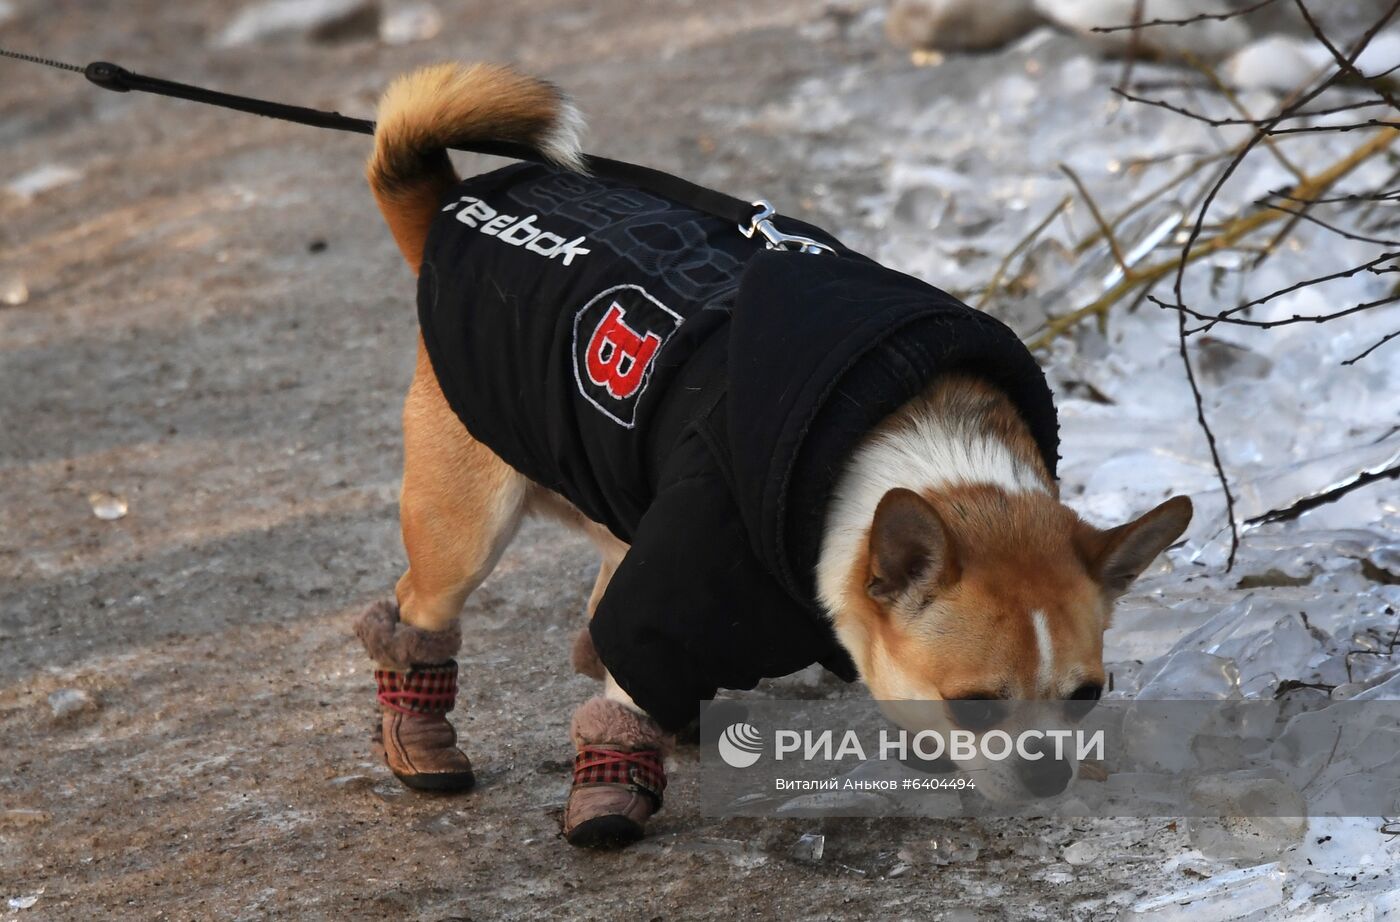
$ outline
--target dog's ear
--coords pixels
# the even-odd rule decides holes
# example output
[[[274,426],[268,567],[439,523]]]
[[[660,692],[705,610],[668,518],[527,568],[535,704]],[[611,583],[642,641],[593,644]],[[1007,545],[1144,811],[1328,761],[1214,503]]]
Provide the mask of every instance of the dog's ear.
[[[868,591],[873,598],[886,603],[893,601],[917,586],[952,582],[956,573],[956,561],[952,542],[943,521],[930,503],[914,491],[898,488],[886,493],[877,506],[870,531]]]
[[[1181,535],[1191,520],[1193,509],[1190,499],[1184,496],[1175,496],[1133,521],[1104,532],[1082,522],[1075,535],[1076,548],[1090,573],[1110,597],[1120,596],[1152,561]]]

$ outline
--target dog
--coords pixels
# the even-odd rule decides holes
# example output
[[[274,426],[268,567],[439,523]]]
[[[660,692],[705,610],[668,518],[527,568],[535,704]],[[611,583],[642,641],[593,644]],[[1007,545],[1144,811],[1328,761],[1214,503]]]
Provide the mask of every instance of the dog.
[[[574,665],[604,682],[603,692],[578,707],[570,727],[577,758],[562,830],[575,846],[620,846],[640,838],[666,787],[662,745],[719,688],[740,688],[820,662],[885,701],[1097,700],[1105,682],[1101,643],[1115,600],[1187,527],[1193,508],[1181,495],[1108,531],[1090,526],[1060,501],[1055,478],[1058,430],[1045,377],[1011,330],[940,291],[853,253],[816,227],[786,222],[830,252],[768,250],[726,222],[649,190],[587,176],[577,142],[581,119],[553,85],[499,66],[446,64],[399,78],[383,96],[367,176],[373,195],[407,264],[417,275],[421,339],[403,414],[405,462],[399,515],[409,563],[392,601],[371,604],[355,628],[376,666],[383,758],[410,788],[463,791],[475,778],[446,715],[455,705],[461,608],[500,558],[525,514],[546,513],[587,534],[602,556]],[[508,142],[535,150],[545,164],[520,164],[461,181],[445,151],[470,142]]]

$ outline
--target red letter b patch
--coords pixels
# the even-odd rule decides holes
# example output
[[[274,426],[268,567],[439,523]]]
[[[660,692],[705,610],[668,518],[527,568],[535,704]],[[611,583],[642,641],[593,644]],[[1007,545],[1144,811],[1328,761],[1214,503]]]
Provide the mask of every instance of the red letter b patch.
[[[667,338],[680,324],[682,319],[636,285],[623,285],[601,292],[575,315],[573,337],[573,357],[575,377],[581,394],[607,417],[627,428],[634,427],[637,403],[649,380],[654,359]]]

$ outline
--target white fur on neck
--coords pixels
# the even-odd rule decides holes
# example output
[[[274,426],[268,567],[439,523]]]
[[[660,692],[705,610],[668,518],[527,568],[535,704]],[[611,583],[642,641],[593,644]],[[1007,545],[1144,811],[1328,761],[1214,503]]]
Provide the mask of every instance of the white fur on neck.
[[[838,482],[829,508],[817,572],[818,596],[828,612],[833,614],[842,608],[844,589],[855,561],[863,550],[877,504],[889,490],[902,487],[916,491],[961,485],[990,484],[1011,493],[1050,491],[1042,473],[1022,461],[1003,442],[960,421],[942,420],[925,412],[859,446]]]

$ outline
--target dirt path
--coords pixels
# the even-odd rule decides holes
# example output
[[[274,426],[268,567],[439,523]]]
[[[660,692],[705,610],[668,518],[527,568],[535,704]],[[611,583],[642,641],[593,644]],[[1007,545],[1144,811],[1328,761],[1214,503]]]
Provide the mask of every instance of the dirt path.
[[[1164,824],[718,821],[695,813],[690,751],[679,754],[671,796],[647,843],[618,856],[578,853],[556,837],[567,780],[567,716],[591,685],[568,671],[566,657],[595,566],[585,544],[546,525],[530,525],[487,585],[469,601],[460,723],[481,769],[479,791],[454,800],[405,794],[368,752],[374,709],[368,665],[348,629],[354,610],[388,591],[404,563],[396,529],[397,410],[413,364],[413,286],[359,179],[365,141],[168,101],[102,93],[58,71],[0,63],[0,182],[56,162],[80,176],[27,202],[0,192],[0,274],[22,272],[32,298],[0,312],[0,898],[39,893],[33,908],[0,911],[17,919],[400,918],[1093,918],[1143,891],[1185,839]],[[208,36],[227,20],[224,3],[131,1],[110,12],[43,0],[20,0],[0,43],[76,61],[107,57],[145,71],[364,114],[390,75],[440,57],[513,59],[568,86],[592,118],[591,149],[657,165],[730,190],[798,202],[805,166],[771,133],[728,134],[725,113],[753,109],[817,70],[851,66],[874,76],[909,66],[867,22],[798,2],[442,3],[446,26],[438,40],[391,49],[369,42],[210,51]],[[938,835],[980,842],[978,860],[887,876],[905,850]],[[1074,869],[1059,857],[1064,844],[1087,836],[1113,859]],[[62,688],[87,691],[96,707],[58,720],[47,697]],[[796,838],[813,829],[827,834],[827,855],[814,866],[789,856]],[[97,490],[124,496],[131,511],[117,522],[96,519],[87,496]],[[874,178],[836,173],[823,179],[848,197]],[[818,201],[802,201],[806,215],[842,228]]]

